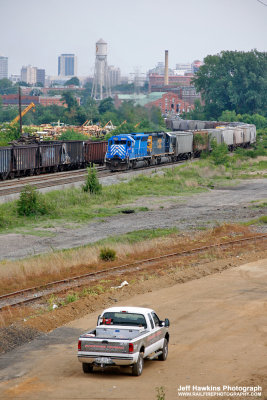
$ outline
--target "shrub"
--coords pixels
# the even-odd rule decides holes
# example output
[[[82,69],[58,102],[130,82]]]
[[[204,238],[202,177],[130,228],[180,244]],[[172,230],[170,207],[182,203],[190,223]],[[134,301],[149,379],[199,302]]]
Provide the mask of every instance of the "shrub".
[[[101,193],[102,189],[102,185],[100,183],[98,179],[96,170],[94,165],[87,168],[88,173],[86,177],[85,185],[83,185],[83,189],[85,192],[89,192],[92,194],[96,194]]]
[[[100,251],[100,259],[106,261],[114,261],[116,257],[116,253],[115,250],[108,248],[102,248]]]
[[[23,189],[20,194],[20,197],[17,204],[17,208],[18,214],[22,216],[41,215],[48,214],[49,210],[49,208],[41,194],[37,192],[36,188],[30,185],[26,185]]]
[[[212,150],[211,157],[215,165],[226,164],[228,160],[228,148],[226,144],[225,143],[218,145],[215,139],[211,143]]]

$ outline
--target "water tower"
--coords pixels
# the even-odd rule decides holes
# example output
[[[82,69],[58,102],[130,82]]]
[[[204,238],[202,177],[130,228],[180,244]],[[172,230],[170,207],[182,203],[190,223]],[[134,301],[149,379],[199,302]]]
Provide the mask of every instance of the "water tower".
[[[107,54],[107,43],[101,38],[96,44],[96,55],[94,73],[94,77],[92,91],[91,96],[97,100],[101,100],[105,97],[111,97],[111,92],[110,85],[108,73]],[[102,94],[105,88],[105,95]]]

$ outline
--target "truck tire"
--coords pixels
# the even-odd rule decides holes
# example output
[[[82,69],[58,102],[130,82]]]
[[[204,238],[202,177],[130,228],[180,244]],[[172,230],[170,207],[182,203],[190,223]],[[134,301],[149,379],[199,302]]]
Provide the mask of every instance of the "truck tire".
[[[161,353],[158,357],[158,360],[163,361],[165,361],[167,359],[168,353],[168,342],[166,338],[164,339],[163,348],[161,349],[162,351],[162,355]]]
[[[133,365],[132,370],[132,375],[135,376],[140,376],[142,373],[144,365],[144,361],[143,356],[140,352],[137,362]]]
[[[93,372],[93,365],[88,363],[82,363],[82,368],[84,373],[89,373]]]

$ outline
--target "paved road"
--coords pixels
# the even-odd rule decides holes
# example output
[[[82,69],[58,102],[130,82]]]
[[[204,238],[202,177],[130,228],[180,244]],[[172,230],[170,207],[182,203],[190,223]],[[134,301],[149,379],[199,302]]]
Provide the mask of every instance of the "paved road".
[[[61,227],[53,231],[54,237],[41,237],[29,235],[14,234],[0,235],[1,244],[0,249],[0,259],[15,259],[50,251],[54,249],[64,249],[88,244],[115,234],[123,234],[134,230],[173,227],[183,230],[192,229],[201,226],[211,226],[218,222],[245,221],[266,214],[267,209],[251,209],[251,201],[267,199],[267,179],[256,179],[254,180],[244,181],[239,185],[226,188],[211,190],[207,192],[189,196],[185,196],[166,198],[166,203],[159,198],[149,199],[143,198],[139,201],[139,205],[146,205],[151,211],[125,215],[123,214],[89,223],[78,229],[65,229]],[[160,208],[164,203],[164,209]]]
[[[178,399],[177,388],[181,385],[199,385],[204,386],[241,385],[263,386],[267,395],[267,351],[266,347],[267,319],[267,259],[265,259],[182,284],[137,296],[127,301],[125,305],[148,306],[156,309],[161,318],[169,317],[171,322],[169,356],[166,362],[155,361],[146,361],[142,377],[132,377],[129,370],[125,369],[120,372],[115,368],[105,372],[98,371],[88,375],[83,374],[80,363],[76,360],[77,338],[80,332],[94,326],[98,313],[91,314],[70,324],[0,357],[0,399],[7,399],[51,400],[62,399],[122,399],[155,400],[156,396],[155,390],[156,386],[165,386],[166,400]]]

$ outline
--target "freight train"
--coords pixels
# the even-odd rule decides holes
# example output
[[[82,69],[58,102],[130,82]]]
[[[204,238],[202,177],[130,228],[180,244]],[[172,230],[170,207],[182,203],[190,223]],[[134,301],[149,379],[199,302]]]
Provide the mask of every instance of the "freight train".
[[[0,179],[2,180],[37,174],[82,168],[90,164],[103,164],[107,146],[107,141],[58,141],[56,142],[41,142],[27,145],[25,144],[16,144],[6,147],[0,147]]]
[[[239,123],[231,123],[207,121],[199,121],[169,120],[166,125],[173,131],[168,132],[146,133],[133,133],[114,136],[109,139],[105,162],[106,167],[112,171],[125,170],[131,168],[135,168],[169,162],[174,162],[180,160],[199,156],[202,151],[211,151],[212,147],[212,141],[215,140],[219,144],[225,143],[231,151],[238,147],[246,147],[256,142],[256,129],[255,125],[251,125]]]
[[[166,124],[170,132],[137,133],[125,134],[111,137],[108,141],[65,141],[41,142],[27,145],[18,143],[7,147],[0,147],[0,180],[9,179],[37,174],[82,168],[91,164],[105,164],[107,168],[113,171],[152,165],[196,157],[203,151],[211,151],[211,141],[215,139],[218,144],[226,143],[230,151],[239,146],[246,147],[256,142],[256,129],[255,125],[209,121],[167,120]]]

